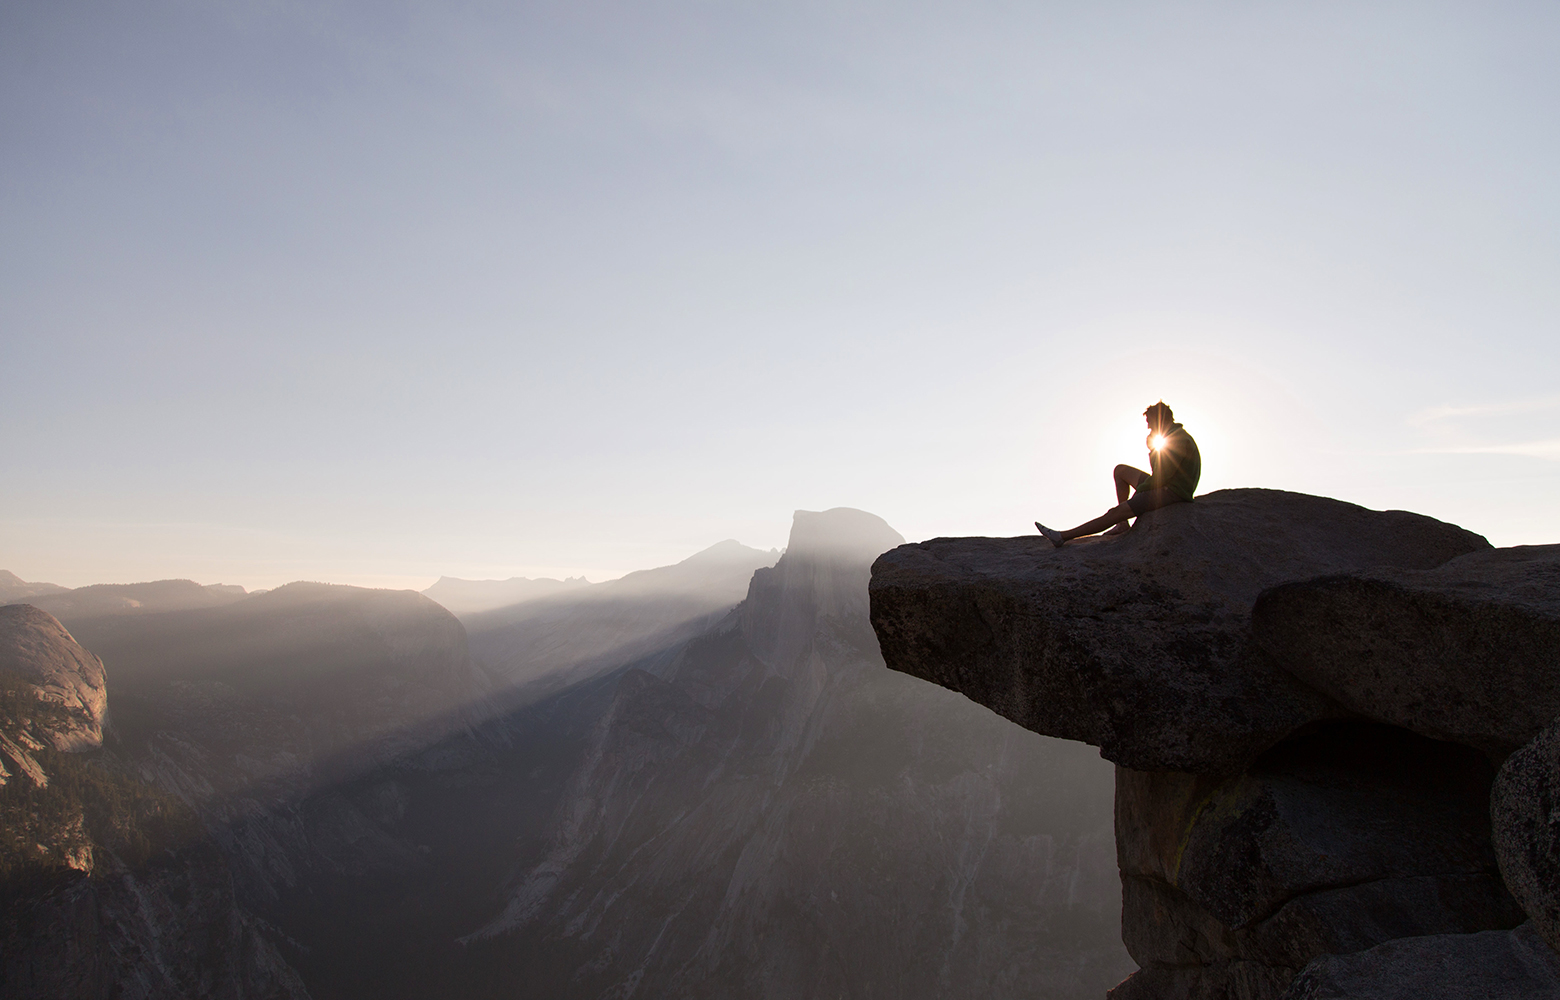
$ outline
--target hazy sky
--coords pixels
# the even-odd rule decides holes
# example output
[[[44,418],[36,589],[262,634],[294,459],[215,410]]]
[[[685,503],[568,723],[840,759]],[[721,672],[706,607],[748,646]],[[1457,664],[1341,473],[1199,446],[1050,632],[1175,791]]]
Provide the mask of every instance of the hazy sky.
[[[1537,4],[801,3],[12,2],[0,16],[0,569],[67,585],[174,577],[266,587],[297,578],[421,588],[437,576],[608,575],[673,561],[728,536],[762,548],[784,545],[792,510],[848,505],[876,512],[907,536],[1027,533],[1034,519],[1074,523],[1109,507],[1114,463],[1144,463],[1141,410],[1163,396],[1203,445],[1204,487],[1275,486],[1436,515],[1508,543],[1560,542],[1560,6]]]

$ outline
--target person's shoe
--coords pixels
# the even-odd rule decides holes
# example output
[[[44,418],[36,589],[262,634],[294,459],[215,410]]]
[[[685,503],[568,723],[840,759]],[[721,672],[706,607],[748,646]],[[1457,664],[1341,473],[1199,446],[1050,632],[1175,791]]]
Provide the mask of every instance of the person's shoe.
[[[1056,548],[1060,548],[1065,544],[1066,540],[1057,532],[1044,526],[1036,520],[1035,525],[1042,535],[1048,539]]]

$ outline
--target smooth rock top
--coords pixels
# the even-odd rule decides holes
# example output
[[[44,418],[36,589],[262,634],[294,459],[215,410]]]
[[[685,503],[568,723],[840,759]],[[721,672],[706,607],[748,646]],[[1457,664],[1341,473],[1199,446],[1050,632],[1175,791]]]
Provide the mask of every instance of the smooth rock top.
[[[870,587],[872,621],[888,666],[949,687],[1037,732],[1098,745],[1105,757],[1132,769],[1224,773],[1238,771],[1267,748],[1311,721],[1348,714],[1339,704],[1293,678],[1250,640],[1251,611],[1261,593],[1278,585],[1330,575],[1433,569],[1459,556],[1490,549],[1486,539],[1459,527],[1405,511],[1377,512],[1335,500],[1273,490],[1224,490],[1150,513],[1124,536],[1080,540],[1057,550],[1042,538],[948,538],[901,546],[876,560]]]
[[[65,711],[42,722],[42,735],[59,751],[76,752],[93,749],[102,745],[102,722],[108,706],[103,661],[79,645],[68,631],[51,614],[26,604],[0,607],[0,673],[9,673],[36,689],[37,697]]]

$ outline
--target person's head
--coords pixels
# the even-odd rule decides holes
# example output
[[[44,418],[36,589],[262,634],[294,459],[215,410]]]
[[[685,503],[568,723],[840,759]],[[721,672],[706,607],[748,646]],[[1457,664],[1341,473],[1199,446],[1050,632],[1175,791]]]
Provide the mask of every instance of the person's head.
[[[1144,413],[1150,431],[1161,432],[1169,429],[1174,424],[1173,413],[1170,407],[1161,400],[1147,408]]]

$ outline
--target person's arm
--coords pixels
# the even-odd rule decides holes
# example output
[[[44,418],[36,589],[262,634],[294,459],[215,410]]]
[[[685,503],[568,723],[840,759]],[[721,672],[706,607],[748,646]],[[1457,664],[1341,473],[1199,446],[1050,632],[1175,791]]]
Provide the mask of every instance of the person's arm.
[[[1186,449],[1180,435],[1167,435],[1164,446],[1155,455],[1157,460],[1154,470],[1156,485],[1167,486],[1177,477],[1186,458]]]
[[[1140,490],[1153,489],[1164,485],[1166,476],[1162,473],[1164,448],[1157,449],[1153,448],[1153,439],[1159,432],[1151,432],[1148,436],[1145,443],[1149,451],[1150,467],[1150,476],[1136,488]]]

